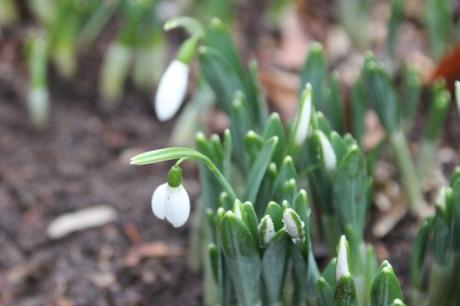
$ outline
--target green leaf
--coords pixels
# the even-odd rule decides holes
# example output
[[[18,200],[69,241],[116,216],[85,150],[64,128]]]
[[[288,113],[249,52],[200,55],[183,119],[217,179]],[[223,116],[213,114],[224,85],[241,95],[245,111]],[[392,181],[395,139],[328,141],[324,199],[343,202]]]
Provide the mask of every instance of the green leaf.
[[[413,119],[420,101],[422,90],[422,86],[420,78],[417,72],[413,69],[405,65],[402,72],[402,76],[400,93],[401,99],[401,111],[405,124],[406,129],[411,127]]]
[[[319,110],[323,110],[322,106],[323,100],[321,95],[322,93],[322,89],[327,77],[327,69],[326,60],[322,46],[318,42],[312,43],[304,65],[300,73],[301,81],[301,91],[307,83],[311,83],[313,94],[313,103]]]
[[[395,299],[402,299],[402,293],[400,285],[398,280],[392,269],[391,265],[386,261],[384,261],[379,269],[377,275],[374,280],[371,291],[371,306],[387,306],[392,304]]]
[[[245,190],[246,190],[245,199],[251,202],[255,202],[258,191],[270,162],[275,147],[279,139],[275,136],[266,142],[260,151],[257,158],[254,163],[250,170],[247,178]]]
[[[239,304],[245,306],[252,306],[260,303],[260,294],[261,286],[260,282],[261,268],[261,261],[258,249],[257,244],[249,230],[242,220],[238,219],[233,212],[230,211],[225,213],[220,224],[218,225],[218,229],[228,273],[230,274],[236,292],[238,292],[237,297]]]
[[[259,237],[258,225],[258,221],[256,213],[253,206],[250,202],[246,202],[241,205],[242,214],[242,219],[250,231],[253,236],[254,240],[257,241]]]
[[[262,278],[265,290],[264,292],[268,302],[268,305],[276,305],[280,304],[283,292],[284,282],[286,271],[286,264],[288,252],[288,245],[289,241],[288,236],[282,228],[273,238],[264,251],[262,258]]]
[[[451,36],[450,33],[453,27],[451,19],[452,18],[451,13],[453,8],[451,7],[452,3],[448,0],[427,0],[425,7],[425,22],[431,47],[435,58],[438,59],[442,57],[447,50]]]
[[[356,292],[353,278],[349,274],[344,276],[339,280],[337,282],[334,299],[335,301],[335,306],[357,306]]]
[[[228,114],[230,114],[234,100],[235,94],[238,91],[244,92],[244,84],[238,72],[228,59],[214,48],[201,46],[198,53],[199,53],[200,67],[206,80],[210,85],[215,94],[217,105]]]
[[[253,164],[259,153],[261,149],[264,144],[264,139],[259,135],[252,130],[251,130],[246,133],[246,134],[244,138],[245,150],[247,154],[248,156],[249,154],[249,164]]]
[[[277,113],[270,114],[270,116],[263,132],[263,139],[267,140],[275,136],[278,137],[278,142],[274,151],[272,159],[277,165],[280,165],[284,156],[284,153],[286,149],[286,134],[282,123],[280,117]]]
[[[362,86],[362,81],[358,79],[353,85],[351,89],[350,96],[350,101],[352,113],[352,129],[354,137],[361,143],[363,136],[365,132],[365,116],[367,108],[364,90]]]
[[[329,284],[325,278],[321,277],[320,278],[317,283],[318,297],[318,306],[330,306],[334,304],[334,290],[330,284]]]
[[[368,193],[367,186],[368,179],[366,161],[364,155],[358,147],[354,145],[339,163],[336,173],[333,190],[334,207],[343,230],[349,226],[353,227],[355,233],[359,235],[363,232],[367,208]]]
[[[285,183],[291,179],[296,179],[297,175],[296,174],[296,170],[292,159],[288,154],[284,159],[278,174],[274,183],[272,187],[272,191],[273,200],[280,202],[286,200],[282,192],[283,186],[284,188]]]
[[[375,110],[383,127],[391,134],[397,131],[399,127],[399,122],[398,97],[391,81],[389,77],[382,67],[374,58],[370,53],[366,58],[361,78],[366,92],[367,99]]]
[[[421,289],[423,282],[424,267],[423,267],[427,251],[428,243],[431,231],[432,225],[432,218],[427,218],[422,223],[416,236],[412,246],[412,250],[410,260],[410,265],[411,285],[415,288]]]
[[[266,209],[265,214],[270,216],[273,222],[275,229],[275,231],[279,231],[283,226],[282,220],[283,216],[283,208],[275,202],[271,201],[272,202],[269,202]]]
[[[209,24],[206,33],[204,37],[204,43],[207,47],[211,47],[221,54],[230,64],[236,72],[241,80],[245,79],[244,78],[244,71],[240,61],[239,56],[235,48],[231,38],[223,22],[217,18],[213,18]]]
[[[344,115],[343,102],[341,90],[339,82],[337,75],[334,74],[329,81],[329,85],[322,90],[325,92],[323,95],[324,96],[323,109],[320,109],[330,121],[333,129],[341,133],[345,130],[344,121]]]

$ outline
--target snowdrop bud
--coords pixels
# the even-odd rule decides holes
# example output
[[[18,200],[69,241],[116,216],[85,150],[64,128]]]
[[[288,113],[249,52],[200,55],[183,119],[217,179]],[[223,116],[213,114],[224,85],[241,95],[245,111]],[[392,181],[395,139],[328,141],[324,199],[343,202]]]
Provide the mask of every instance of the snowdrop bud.
[[[160,219],[165,219],[171,223],[175,228],[182,226],[188,219],[190,212],[190,200],[188,194],[181,184],[182,177],[180,168],[174,166],[168,174],[168,182],[161,185],[154,191],[151,202],[152,210],[155,216]]]
[[[179,109],[184,99],[186,92],[189,74],[189,66],[180,60],[175,59],[171,62],[161,79],[156,93],[155,102],[155,108],[159,121],[165,121],[171,119]]]
[[[302,240],[303,236],[303,229],[305,225],[298,215],[293,209],[288,208],[284,210],[283,216],[283,220],[284,226],[286,231],[293,240],[295,242]]]
[[[348,255],[348,243],[344,235],[342,235],[339,242],[339,243],[336,268],[336,280],[338,281],[343,277],[350,274],[349,268]]]
[[[331,144],[327,138],[322,131],[318,130],[317,132],[319,136],[324,163],[325,167],[328,171],[334,171],[336,168],[336,155],[333,148]]]
[[[270,215],[265,215],[262,219],[259,225],[259,232],[260,242],[262,246],[266,246],[271,240],[274,237],[275,233],[274,225]]]
[[[312,88],[310,83],[307,84],[302,94],[301,99],[301,103],[299,112],[296,118],[294,136],[294,141],[296,145],[302,145],[306,138],[308,134],[309,129],[312,110]]]

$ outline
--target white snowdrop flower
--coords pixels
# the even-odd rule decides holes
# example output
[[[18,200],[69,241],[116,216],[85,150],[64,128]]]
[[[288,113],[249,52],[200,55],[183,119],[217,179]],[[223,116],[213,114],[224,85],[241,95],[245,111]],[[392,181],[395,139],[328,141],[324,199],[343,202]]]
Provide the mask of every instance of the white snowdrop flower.
[[[304,226],[304,222],[300,220],[300,218],[297,213],[293,210],[289,208],[284,210],[283,216],[283,220],[284,226],[286,231],[289,235],[294,241],[295,242],[301,240],[302,238],[303,233],[302,233]]]
[[[325,166],[328,171],[332,171],[336,169],[336,163],[337,163],[336,159],[336,155],[333,148],[331,144],[327,138],[322,131],[319,130],[318,133],[321,144],[321,148]]]
[[[177,167],[173,167],[168,174],[168,182],[165,183],[156,188],[156,189],[153,193],[151,202],[152,210],[155,216],[160,219],[169,221],[175,228],[179,227],[185,224],[189,217],[190,213],[190,200],[187,192],[181,183],[181,169]]]
[[[180,185],[176,187],[171,187],[168,183],[164,183],[155,190],[153,194],[151,203],[153,212],[156,217],[160,219],[165,219],[171,223],[176,228],[185,224],[189,217],[190,211],[190,202],[188,194],[184,187]]]
[[[312,95],[311,84],[308,83],[302,95],[301,99],[301,104],[300,111],[297,116],[295,126],[294,141],[296,145],[302,145],[308,135],[312,110]]]
[[[344,235],[342,235],[339,242],[339,243],[336,268],[336,279],[337,281],[341,279],[342,277],[350,274],[349,268],[348,257],[348,244],[346,239]]]
[[[276,233],[274,227],[274,225],[272,219],[270,216],[271,215],[267,215],[262,218],[262,219],[259,226],[260,240],[263,245],[267,245],[275,235]]]
[[[155,102],[155,108],[159,121],[165,121],[171,119],[179,109],[183,101],[186,94],[189,74],[190,70],[189,65],[175,58],[170,64],[163,75],[161,79],[156,93]]]

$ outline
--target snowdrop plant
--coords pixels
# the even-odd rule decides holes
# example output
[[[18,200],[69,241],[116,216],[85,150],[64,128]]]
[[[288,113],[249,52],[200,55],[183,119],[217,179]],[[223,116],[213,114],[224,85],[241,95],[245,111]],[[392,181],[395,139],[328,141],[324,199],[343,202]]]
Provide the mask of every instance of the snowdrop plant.
[[[460,295],[458,289],[458,285],[460,281],[460,168],[456,168],[452,176],[449,185],[442,190],[436,205],[436,211],[434,215],[425,219],[420,228],[415,241],[412,252],[411,265],[411,279],[413,288],[411,297],[413,305],[425,305],[429,306],[440,305],[452,306],[458,304],[460,300]],[[426,294],[424,292],[424,279],[428,278]],[[432,263],[428,264],[430,254],[432,257]]]

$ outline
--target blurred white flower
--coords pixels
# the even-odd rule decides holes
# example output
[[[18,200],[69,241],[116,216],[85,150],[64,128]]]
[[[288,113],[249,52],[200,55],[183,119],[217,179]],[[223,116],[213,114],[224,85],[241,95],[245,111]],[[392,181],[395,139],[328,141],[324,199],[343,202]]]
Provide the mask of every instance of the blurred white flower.
[[[348,254],[347,245],[347,241],[344,235],[342,235],[340,239],[339,244],[337,259],[336,270],[336,281],[340,280],[343,276],[349,275]]]
[[[337,161],[336,160],[336,156],[333,148],[331,144],[327,138],[322,131],[319,130],[318,133],[321,144],[322,153],[325,167],[329,171],[333,171],[335,170]]]
[[[155,102],[155,108],[157,116],[160,121],[165,121],[171,119],[176,113],[180,107],[184,99],[186,93],[190,69],[188,65],[179,60],[175,59],[170,64],[163,75],[161,79],[156,93]]]
[[[176,187],[171,187],[167,182],[157,187],[153,194],[151,203],[153,212],[156,217],[163,220],[165,219],[171,223],[176,228],[185,224],[189,217],[190,211],[190,200],[187,192],[181,184]]]
[[[310,121],[312,112],[312,100],[311,85],[308,83],[302,95],[301,99],[301,107],[300,111],[297,115],[296,120],[294,137],[294,141],[296,145],[302,145],[306,138],[308,134],[310,125]]]

